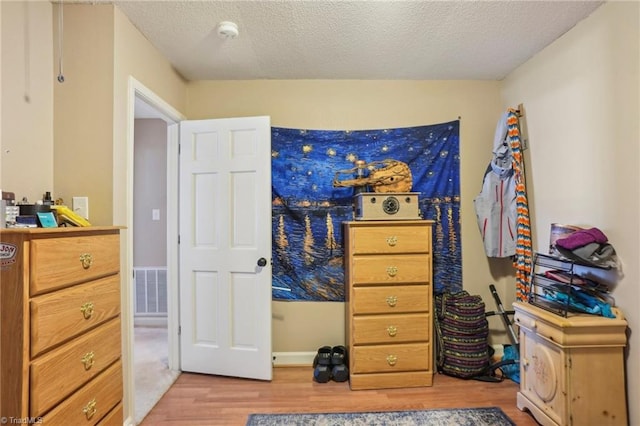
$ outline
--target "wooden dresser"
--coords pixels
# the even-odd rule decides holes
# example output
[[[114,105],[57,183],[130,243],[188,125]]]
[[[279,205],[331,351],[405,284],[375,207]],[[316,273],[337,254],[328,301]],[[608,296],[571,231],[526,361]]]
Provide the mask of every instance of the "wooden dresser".
[[[122,403],[123,385],[121,355],[120,242],[119,227],[88,227],[82,228],[0,229],[0,306],[1,312],[0,335],[0,412],[2,417],[18,419],[34,418],[46,425],[123,425]]]
[[[514,302],[515,322],[520,327],[520,369],[521,373],[520,390],[517,395],[517,407],[522,410],[528,409],[540,424],[545,426],[584,425],[627,425],[627,414],[625,382],[624,352],[627,324],[620,311],[616,310],[617,318],[609,318],[586,314],[571,314],[566,318],[528,303]]]
[[[422,220],[400,221],[352,221],[343,223],[345,256],[346,308],[346,336],[349,359],[350,384],[351,390],[387,388],[429,386],[433,385],[432,300],[432,221]]]

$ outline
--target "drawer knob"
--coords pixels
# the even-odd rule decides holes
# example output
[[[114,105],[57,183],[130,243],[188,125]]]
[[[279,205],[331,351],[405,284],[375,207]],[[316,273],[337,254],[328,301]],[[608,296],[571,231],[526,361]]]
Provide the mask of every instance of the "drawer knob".
[[[93,416],[97,411],[96,405],[97,405],[95,398],[90,401],[87,404],[83,409],[83,413],[85,414],[87,420],[91,419]]]
[[[89,319],[92,317],[94,310],[94,304],[91,302],[87,302],[82,305],[80,309],[83,315],[84,319]]]
[[[386,240],[388,245],[392,247],[396,245],[398,240],[396,236],[388,236]]]
[[[84,253],[80,255],[80,261],[82,265],[83,269],[89,269],[91,266],[93,261],[92,256],[90,253]]]
[[[391,307],[395,307],[397,303],[397,297],[395,296],[388,296],[386,299],[387,304]]]
[[[87,371],[93,366],[94,362],[94,352],[92,351],[87,353],[82,357],[81,362],[83,363],[85,371]]]
[[[390,266],[386,268],[387,274],[388,272],[389,277],[394,277],[397,275],[398,269],[398,268],[394,266]]]
[[[389,366],[395,366],[395,365],[397,361],[397,357],[394,355],[388,355],[386,358],[387,362]]]
[[[397,327],[393,326],[388,326],[387,329],[388,335],[391,337],[395,337],[397,333]]]

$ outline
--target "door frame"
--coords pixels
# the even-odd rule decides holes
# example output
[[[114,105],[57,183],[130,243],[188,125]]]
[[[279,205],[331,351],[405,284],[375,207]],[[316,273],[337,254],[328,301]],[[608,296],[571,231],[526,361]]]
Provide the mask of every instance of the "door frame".
[[[129,228],[124,241],[126,257],[125,265],[133,265],[133,204],[134,148],[134,130],[136,98],[145,102],[157,112],[157,118],[164,120],[167,124],[167,252],[168,312],[168,344],[169,348],[168,365],[171,370],[179,370],[180,363],[179,340],[178,332],[179,324],[178,227],[178,207],[179,122],[186,119],[182,114],[133,77],[129,75],[127,107],[127,147],[126,162],[127,186],[126,190],[127,202],[127,227]],[[127,340],[123,346],[130,364],[124,368],[129,372],[125,376],[125,384],[129,398],[130,416],[135,413],[134,378],[132,372],[133,350],[133,323],[134,309],[132,292],[123,291],[123,311],[126,309],[130,321],[122,321],[128,329],[123,333]],[[131,284],[133,271],[123,271],[123,283]],[[130,284],[124,288],[132,288]]]

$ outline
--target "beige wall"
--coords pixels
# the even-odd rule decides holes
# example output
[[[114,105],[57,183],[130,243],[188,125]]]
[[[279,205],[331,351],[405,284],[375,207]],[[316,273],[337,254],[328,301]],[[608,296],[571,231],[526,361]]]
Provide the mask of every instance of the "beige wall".
[[[64,5],[62,57],[65,83],[54,83],[54,171],[55,197],[62,197],[66,205],[71,205],[71,197],[80,195],[88,197],[92,225],[112,225],[113,163],[113,135],[114,49],[113,8],[109,6]],[[58,19],[54,19],[55,41],[59,34]],[[60,57],[56,48],[53,56],[57,64]],[[59,5],[54,5],[54,16],[58,17]]]
[[[114,48],[115,52],[114,71],[114,119],[113,123],[114,135],[113,145],[114,159],[114,179],[113,208],[114,222],[119,224],[128,223],[131,219],[127,218],[130,194],[125,193],[131,177],[126,169],[130,166],[132,147],[128,145],[134,135],[129,118],[132,113],[128,108],[130,77],[135,79],[177,111],[184,111],[186,107],[186,83],[170,64],[130,22],[120,10],[116,8],[114,18]]]
[[[524,102],[530,140],[529,182],[535,183],[529,188],[534,200],[532,230],[538,242],[537,247],[543,251],[548,245],[550,224],[554,222],[599,227],[608,237],[623,263],[619,284],[613,295],[626,317],[630,327],[627,361],[628,395],[631,425],[640,425],[640,411],[635,401],[640,400],[640,359],[638,355],[640,322],[640,265],[640,206],[639,202],[640,174],[640,2],[609,2],[514,72],[503,82],[502,93],[506,103]]]
[[[133,218],[134,225],[133,234],[134,241],[133,254],[133,267],[167,267],[167,132],[167,123],[159,119],[136,119],[135,123],[134,136],[134,153]],[[159,220],[153,220],[151,212],[155,209],[159,210]]]
[[[100,225],[126,225],[130,194],[126,192],[132,148],[127,145],[133,128],[128,124],[129,113],[129,76],[133,77],[177,110],[184,108],[186,96],[184,82],[167,61],[137,30],[119,10],[110,4],[64,4],[64,42],[63,59],[65,80],[64,84],[55,83],[55,151],[54,155],[56,195],[70,200],[73,195],[85,195],[89,197],[92,224]],[[54,19],[54,31],[57,39],[57,19]],[[58,5],[54,5],[54,17],[57,16]],[[57,50],[54,59],[58,60]]]
[[[26,196],[31,203],[42,198],[44,192],[51,191],[54,197],[54,169],[52,160],[54,149],[53,126],[53,89],[54,67],[52,45],[52,8],[50,2],[1,2],[1,91],[0,182],[0,189],[14,192],[18,201]]]
[[[513,275],[510,261],[506,259],[487,260],[476,223],[473,199],[480,190],[484,172],[490,159],[496,122],[503,110],[498,82],[466,81],[293,81],[207,81],[193,82],[188,85],[187,116],[191,119],[270,115],[272,126],[283,127],[334,130],[348,129],[353,130],[416,126],[451,121],[461,117],[461,161],[463,286],[471,293],[482,295],[492,309],[496,308],[487,287],[495,282],[499,292],[505,292],[512,287]],[[322,345],[344,344],[344,304],[333,302],[273,302],[273,352],[314,352]],[[498,321],[491,325],[498,332],[504,333],[504,326]],[[505,334],[496,336],[502,342]]]

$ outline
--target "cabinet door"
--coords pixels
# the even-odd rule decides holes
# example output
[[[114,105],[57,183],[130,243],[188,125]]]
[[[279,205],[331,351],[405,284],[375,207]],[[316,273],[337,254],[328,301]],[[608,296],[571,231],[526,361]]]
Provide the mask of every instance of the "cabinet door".
[[[543,339],[531,330],[521,329],[520,338],[521,368],[521,378],[520,391],[558,424],[566,424],[566,406],[565,355],[560,348]]]

